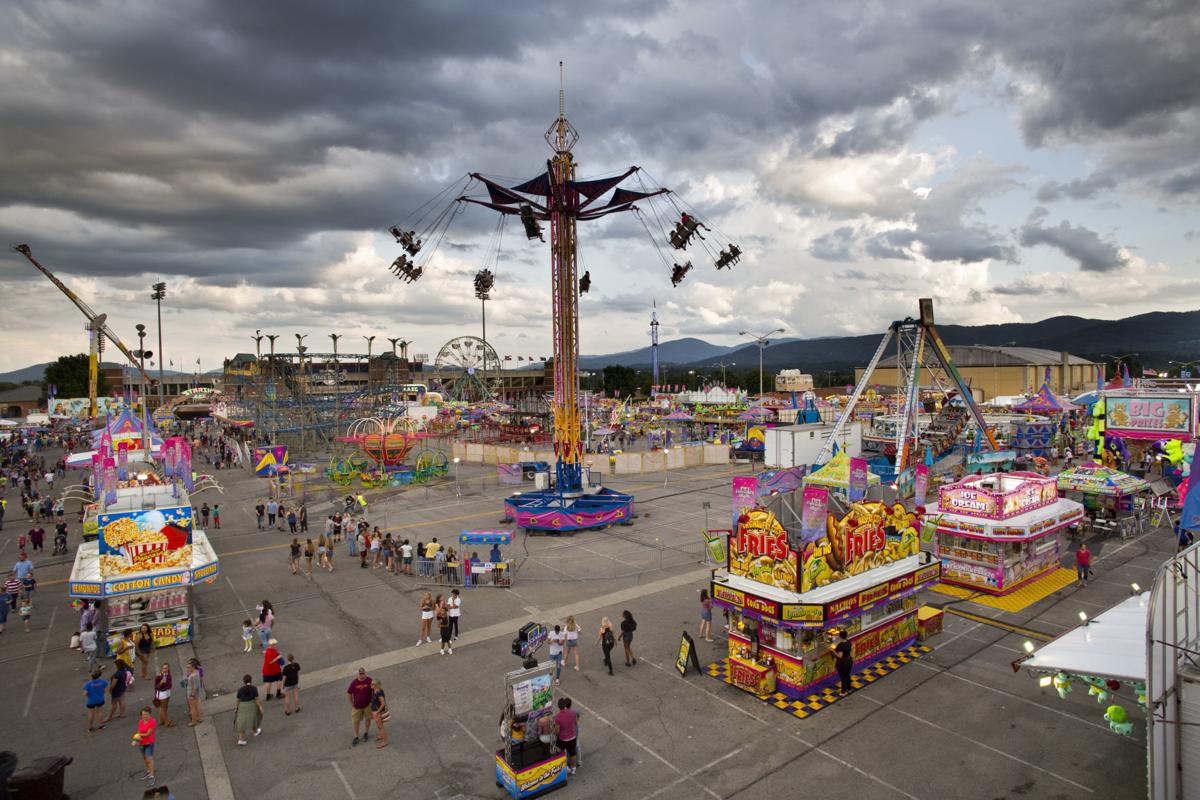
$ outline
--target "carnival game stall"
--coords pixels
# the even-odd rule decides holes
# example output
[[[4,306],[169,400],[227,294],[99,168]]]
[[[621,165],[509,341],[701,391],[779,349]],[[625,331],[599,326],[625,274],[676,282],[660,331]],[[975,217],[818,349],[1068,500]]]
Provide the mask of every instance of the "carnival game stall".
[[[1094,528],[1118,530],[1128,526],[1132,522],[1133,526],[1140,529],[1141,519],[1137,499],[1150,493],[1150,484],[1141,478],[1092,462],[1088,462],[1064,471],[1058,475],[1057,484],[1060,494],[1083,504],[1086,514]]]
[[[492,559],[492,554],[501,554],[500,546],[510,547],[514,541],[514,531],[501,529],[499,530],[482,530],[462,531],[459,536],[460,552],[467,567],[464,571],[463,583],[464,587],[511,587],[515,572],[513,559]],[[470,552],[473,547],[487,548],[487,556],[482,560],[471,559]]]
[[[1061,552],[1058,531],[1078,522],[1084,516],[1081,503],[1059,496],[1055,479],[1027,472],[1015,472],[972,477],[940,487],[937,502],[926,509],[925,524],[936,528],[935,553],[942,562],[942,582],[997,595],[1004,595],[1060,566]]]
[[[834,493],[842,497],[848,497],[850,492],[853,459],[844,451],[839,451],[825,464],[806,476],[804,480],[804,486],[824,487],[830,489]],[[867,471],[865,487],[877,485],[881,483],[880,475]]]
[[[1121,701],[1146,711],[1147,653],[1147,625],[1150,592],[1140,592],[1035,650],[1028,644],[1029,655],[1014,663],[1014,669],[1023,668],[1039,678],[1039,686],[1054,688],[1061,699],[1066,699],[1077,683],[1087,687],[1087,697],[1094,697],[1103,711],[1102,718],[1114,733],[1129,736],[1133,728],[1129,713]]]
[[[79,544],[68,586],[69,597],[101,601],[104,611],[99,637],[111,648],[123,630],[149,623],[158,648],[190,641],[194,634],[194,608],[190,589],[200,581],[211,582],[219,575],[219,559],[203,531],[195,530],[190,501],[185,491],[169,485],[155,485],[116,489],[116,496],[96,514],[98,540]]]
[[[856,668],[867,666],[915,642],[917,635],[918,591],[938,580],[941,566],[919,551],[916,517],[899,504],[855,503],[842,512],[836,503],[830,514],[828,488],[812,487],[804,491],[770,497],[767,508],[758,506],[739,516],[736,529],[728,534],[726,569],[715,573],[711,583],[712,601],[729,615],[728,674],[731,685],[759,696],[777,692],[800,699],[838,679],[831,648],[841,630],[848,631]]]

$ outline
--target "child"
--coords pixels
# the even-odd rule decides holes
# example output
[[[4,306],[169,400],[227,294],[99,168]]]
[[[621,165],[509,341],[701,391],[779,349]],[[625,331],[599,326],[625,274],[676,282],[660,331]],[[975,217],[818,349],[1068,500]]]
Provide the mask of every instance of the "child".
[[[85,624],[85,629],[80,635],[80,643],[82,652],[87,660],[89,671],[94,671],[96,667],[97,641],[97,636],[95,632],[93,623],[89,622]]]
[[[244,647],[243,653],[250,653],[252,650],[252,643],[254,635],[252,625],[250,619],[243,620],[242,631],[242,636]]]
[[[220,509],[219,504],[214,504],[212,508],[212,516],[214,528],[218,530],[221,528],[220,521]]]
[[[31,632],[31,618],[33,607],[31,598],[27,595],[22,597],[19,612],[24,623],[26,632]]]

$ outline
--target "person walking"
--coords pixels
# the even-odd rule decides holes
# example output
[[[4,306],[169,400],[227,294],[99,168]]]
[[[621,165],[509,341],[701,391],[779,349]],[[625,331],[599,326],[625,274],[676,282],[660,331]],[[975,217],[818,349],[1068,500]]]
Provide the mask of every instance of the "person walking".
[[[105,692],[109,682],[102,679],[100,670],[94,668],[90,674],[92,678],[83,685],[86,699],[85,703],[87,711],[88,732],[105,728],[106,724],[103,719],[105,700]]]
[[[554,719],[557,732],[557,747],[568,755],[568,770],[570,774],[575,774],[577,769],[577,729],[578,713],[573,711],[571,699],[565,697],[558,700],[558,706],[559,710]]]
[[[302,503],[299,509],[298,515],[299,531],[302,533],[307,533],[308,529],[308,514],[306,504]]]
[[[348,698],[351,706],[354,735],[351,746],[357,746],[360,740],[359,730],[360,724],[364,724],[364,730],[361,740],[366,741],[369,737],[369,732],[371,721],[371,708],[375,682],[366,674],[365,668],[359,667],[356,678],[351,681],[347,690]]]
[[[144,622],[139,628],[135,638],[136,650],[136,656],[140,664],[142,679],[150,679],[149,666],[154,650],[154,637],[149,625]]]
[[[566,637],[560,626],[556,624],[547,637],[549,647],[548,651],[549,657],[555,668],[554,677],[555,686],[560,684],[564,644]]]
[[[244,619],[242,626],[243,653],[247,654],[252,652],[252,644],[254,636],[254,627],[250,619]]]
[[[287,515],[287,522],[291,533],[296,534],[298,531],[298,518],[294,509],[289,509]]]
[[[262,670],[262,675],[264,686],[264,699],[268,700],[272,699],[272,686],[276,687],[274,697],[278,699],[282,698],[282,689],[276,685],[282,683],[282,668],[285,662],[277,647],[278,643],[276,639],[270,638],[264,652]]]
[[[462,603],[459,589],[453,588],[447,600],[447,610],[451,627],[451,640],[457,640],[459,633],[459,623],[461,615],[461,607]]]
[[[95,671],[97,664],[97,652],[98,646],[97,635],[92,622],[87,622],[84,631],[80,633],[80,645],[81,651],[87,662],[89,672]]]
[[[365,529],[359,527],[356,532],[353,531],[348,534],[347,538],[353,538],[356,542],[361,568],[367,568],[367,558],[369,549],[371,542],[371,538]]]
[[[212,508],[213,529],[219,530],[221,528],[220,519],[220,508],[219,504],[214,504]]]
[[[448,606],[447,607],[440,594],[435,602],[435,606],[439,629],[442,655],[453,654],[451,643],[451,625]]]
[[[565,639],[565,651],[563,660],[564,664],[568,663],[571,659],[572,654],[574,657],[574,671],[580,671],[580,659],[578,646],[581,629],[573,616],[568,616],[564,629]]]
[[[235,724],[235,731],[237,735],[237,745],[242,746],[247,745],[246,734],[252,731],[254,736],[260,735],[264,709],[257,689],[253,684],[252,675],[246,674],[242,680],[242,686],[236,691]]]
[[[326,569],[326,556],[328,548],[328,541],[323,533],[318,536],[316,546],[317,544],[317,563],[319,568]]]
[[[412,576],[413,548],[408,539],[404,539],[400,547],[401,559],[401,569],[404,574]]]
[[[416,646],[420,646],[424,642],[431,642],[430,634],[434,617],[434,599],[432,593],[427,591],[421,598],[419,603],[420,615],[419,631]]]
[[[181,681],[181,687],[184,691],[189,717],[188,727],[194,727],[203,721],[203,701],[205,693],[202,677],[195,662],[189,661],[185,668],[185,673]]]
[[[157,724],[153,718],[151,707],[146,706],[141,709],[136,732],[132,738],[133,743],[140,748],[140,752],[147,772],[141,777],[151,785],[155,783],[154,766],[154,758],[156,731]]]
[[[266,511],[266,507],[261,500],[255,506],[257,526],[257,530],[265,530],[264,520]]]
[[[175,727],[175,723],[169,717],[169,705],[172,693],[173,682],[169,664],[163,663],[154,679],[154,705],[158,707],[159,715],[159,724],[165,728]]]
[[[848,632],[843,628],[839,633],[838,643],[831,649],[834,656],[836,670],[840,679],[839,694],[843,696],[849,693],[852,689],[852,682],[851,675],[853,667],[853,656],[852,647],[848,639]]]
[[[211,513],[211,509],[207,502],[204,502],[200,510],[201,512],[202,524],[205,529],[207,529],[209,525],[209,520]]]
[[[626,666],[636,665],[637,661],[632,648],[632,643],[637,624],[629,610],[623,610],[620,626],[621,632],[620,636],[624,649]]]
[[[267,519],[267,527],[273,528],[276,524],[276,519],[279,508],[279,504],[272,498],[266,505]]]
[[[287,656],[287,663],[282,667],[284,703],[285,715],[289,715],[294,712],[299,713],[301,709],[299,702],[299,679],[301,668],[294,655],[290,653]]]
[[[1081,587],[1085,587],[1090,574],[1091,552],[1084,541],[1076,552],[1076,563],[1077,581],[1076,586]]]
[[[8,598],[8,602],[11,608],[16,609],[22,588],[22,583],[14,569],[9,574],[4,584],[4,592]]]
[[[597,642],[602,648],[604,664],[607,668],[610,675],[613,675],[613,666],[611,658],[611,652],[615,648],[616,640],[612,624],[608,617],[603,617],[601,621],[600,628],[598,633]]]
[[[304,554],[306,562],[306,576],[311,578],[314,558],[316,555],[317,551],[312,539],[307,537],[305,547]]]
[[[709,642],[713,641],[711,634],[712,610],[712,603],[707,589],[701,589],[700,600],[700,622],[698,632],[699,637]]]
[[[124,696],[133,681],[133,673],[129,666],[123,661],[117,660],[116,669],[110,681],[108,687],[111,703],[111,708],[105,723],[109,722],[115,718],[123,718],[125,714],[125,707]]]
[[[264,650],[269,646],[269,642],[273,628],[273,624],[275,617],[271,603],[264,599],[257,607],[258,613],[257,629],[259,634],[260,644]]]
[[[289,562],[292,574],[295,575],[299,574],[299,563],[301,555],[301,546],[297,538],[294,536],[289,548]]]
[[[372,680],[372,691],[370,707],[371,713],[371,718],[375,721],[377,730],[377,749],[382,749],[388,745],[388,738],[385,725],[390,719],[390,710],[387,704],[386,696],[378,680]]]

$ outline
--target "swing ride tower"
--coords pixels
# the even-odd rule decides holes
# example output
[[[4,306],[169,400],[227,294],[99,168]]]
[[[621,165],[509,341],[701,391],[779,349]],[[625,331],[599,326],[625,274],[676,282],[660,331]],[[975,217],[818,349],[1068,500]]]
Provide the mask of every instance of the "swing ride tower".
[[[412,228],[398,224],[388,229],[406,250],[390,267],[400,280],[409,284],[421,279],[454,218],[465,204],[480,205],[501,214],[495,235],[496,253],[489,248],[486,258],[497,258],[505,218],[518,216],[528,240],[546,241],[541,223],[549,225],[553,362],[553,444],[556,461],[555,486],[543,491],[518,493],[505,501],[506,514],[521,527],[538,530],[578,530],[631,522],[634,498],[603,487],[586,487],[583,478],[584,454],[579,384],[579,294],[587,288],[580,286],[577,223],[629,211],[636,213],[677,286],[692,267],[692,262],[672,264],[668,248],[683,251],[697,238],[698,249],[714,259],[719,270],[731,265],[741,253],[732,243],[727,251],[700,230],[711,232],[664,187],[647,186],[637,165],[604,177],[578,179],[573,150],[580,136],[567,118],[560,61],[559,114],[544,135],[553,153],[542,174],[514,186],[473,171],[442,192],[461,186],[464,193],[477,184],[486,189],[486,195],[459,194],[449,206],[436,210],[437,196],[412,213],[414,217],[430,207]],[[643,203],[656,225],[667,228],[665,220],[678,219],[670,236],[654,234],[636,203]],[[632,177],[639,189],[620,186]],[[432,214],[432,222],[422,228],[421,224]]]

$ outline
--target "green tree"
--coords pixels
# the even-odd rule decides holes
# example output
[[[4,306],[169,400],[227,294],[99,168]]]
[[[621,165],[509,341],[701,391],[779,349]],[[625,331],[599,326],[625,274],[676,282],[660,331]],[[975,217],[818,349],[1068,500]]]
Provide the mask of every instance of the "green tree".
[[[634,393],[638,390],[639,384],[637,371],[629,367],[618,365],[608,365],[603,368],[603,383],[604,389],[611,397],[620,396],[624,397]]]
[[[46,366],[44,372],[43,389],[48,384],[54,384],[57,388],[56,396],[66,398],[88,396],[89,357],[86,353],[61,356],[55,361]],[[108,394],[108,385],[102,372],[98,375],[97,396]]]

